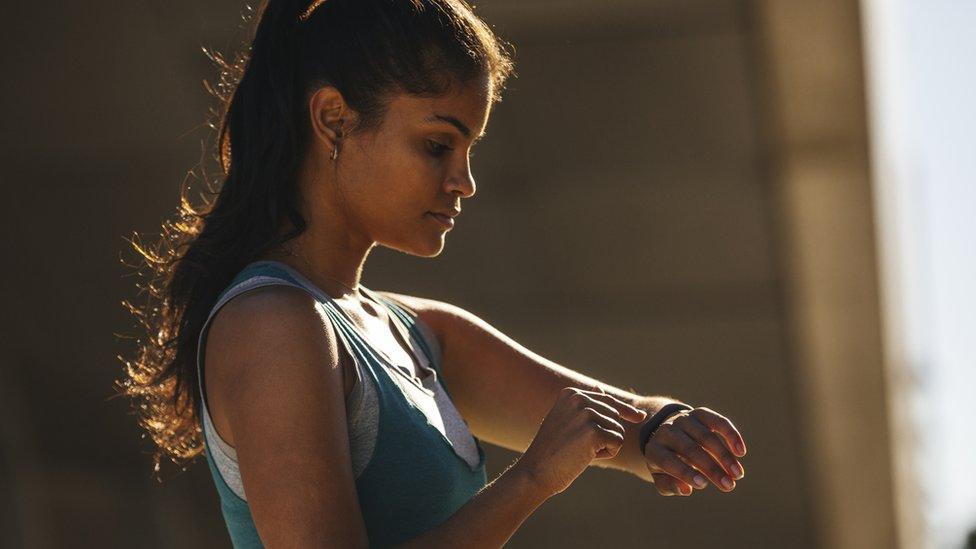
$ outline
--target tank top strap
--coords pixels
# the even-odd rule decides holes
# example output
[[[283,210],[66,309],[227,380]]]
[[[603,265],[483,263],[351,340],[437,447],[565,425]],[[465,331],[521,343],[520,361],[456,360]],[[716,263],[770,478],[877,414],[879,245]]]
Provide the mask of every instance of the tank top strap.
[[[439,353],[435,353],[432,348],[437,342],[431,342],[428,335],[421,328],[417,313],[400,302],[363,287],[368,296],[386,306],[396,319],[407,328],[408,332],[417,343],[426,357],[431,367],[435,370],[437,377],[449,397],[450,391],[444,379]]]
[[[354,361],[367,360],[368,347],[337,309],[331,298],[291,269],[277,262],[271,261],[256,261],[245,266],[234,278],[218,297],[201,329],[198,336],[197,359],[198,389],[201,395],[202,405],[206,407],[206,399],[203,363],[205,345],[210,323],[218,311],[234,297],[261,287],[280,285],[299,288],[307,292],[323,306],[333,324],[339,343],[343,345]]]
[[[299,284],[318,298],[326,307],[343,336],[349,340],[350,346],[355,348],[362,360],[374,365],[381,365],[387,362],[365,338],[347,315],[333,299],[300,272],[285,264],[275,261],[262,261],[252,264],[259,267],[263,267],[285,275],[290,280]],[[372,297],[375,302],[378,298],[376,293],[360,284],[360,288],[368,297]]]
[[[406,326],[410,334],[412,335],[431,364],[435,363],[434,354],[425,335],[419,330],[415,312],[398,302],[379,293],[364,287],[361,287],[368,296],[374,300],[386,306],[402,324]]]

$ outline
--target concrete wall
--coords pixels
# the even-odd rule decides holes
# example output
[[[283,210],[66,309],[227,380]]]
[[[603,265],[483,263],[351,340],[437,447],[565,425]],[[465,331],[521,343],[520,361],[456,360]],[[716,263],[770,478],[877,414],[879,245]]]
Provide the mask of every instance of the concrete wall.
[[[536,352],[605,381],[651,394],[665,393],[719,410],[734,419],[749,442],[745,479],[731,496],[709,491],[688,499],[659,497],[649,484],[614,471],[592,470],[534,514],[510,542],[510,547],[651,545],[665,547],[814,547],[837,537],[825,534],[818,491],[821,438],[813,437],[803,406],[814,407],[798,353],[788,267],[797,241],[784,238],[778,173],[770,169],[768,144],[782,131],[770,123],[769,92],[763,5],[729,0],[563,2],[496,0],[481,2],[483,16],[516,45],[518,77],[497,109],[473,161],[478,189],[441,257],[430,261],[379,250],[366,266],[366,285],[438,298],[466,307]],[[15,313],[5,322],[0,493],[5,537],[35,547],[72,546],[215,547],[228,545],[209,474],[202,460],[161,487],[150,482],[148,452],[122,399],[109,399],[121,366],[114,356],[128,350],[112,334],[135,332],[120,299],[134,296],[133,279],[122,279],[118,257],[131,230],[150,233],[175,209],[178,185],[200,155],[201,126],[209,102],[199,82],[214,75],[199,46],[230,50],[241,38],[238,2],[176,2],[167,4],[65,5],[56,10],[21,4],[14,15],[34,24],[15,26],[5,38],[29,55],[11,57],[3,103],[9,110],[3,144],[7,206],[7,278],[2,295]],[[489,447],[489,474],[497,474],[516,457],[511,452]]]

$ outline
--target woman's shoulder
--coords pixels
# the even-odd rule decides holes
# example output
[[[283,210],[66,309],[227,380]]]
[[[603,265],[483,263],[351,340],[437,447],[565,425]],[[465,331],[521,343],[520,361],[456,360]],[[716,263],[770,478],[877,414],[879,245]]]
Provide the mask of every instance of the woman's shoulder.
[[[306,332],[310,325],[320,321],[323,314],[316,297],[296,286],[279,284],[259,286],[233,296],[215,312],[210,330],[211,336],[222,331],[231,331],[255,336],[266,333],[272,336],[287,327],[289,332],[297,328]]]
[[[313,295],[293,286],[276,285],[257,288],[235,297],[225,304],[214,316],[207,339],[206,360],[208,375],[221,378],[220,386],[230,388],[253,379],[264,379],[267,372],[273,372],[283,380],[290,376],[300,377],[313,374],[302,370],[313,370],[312,365],[339,365],[339,354],[337,336],[328,316]]]
[[[437,352],[440,353],[440,346],[451,332],[458,329],[459,325],[474,317],[470,312],[456,305],[441,300],[387,291],[375,291],[385,298],[389,299],[408,311],[413,318],[418,330]]]
[[[459,306],[441,300],[386,291],[375,291],[408,310],[414,316],[440,334],[440,330],[450,329],[454,322],[471,318],[473,314]]]
[[[425,328],[436,329],[442,324],[442,317],[457,307],[448,303],[433,299],[418,296],[386,291],[374,291],[384,298],[396,304],[401,308],[406,310],[411,317]]]
[[[439,300],[389,291],[375,290],[374,292],[394,302],[424,320],[428,317],[440,314],[447,314],[453,311],[463,310],[458,307],[449,303]]]

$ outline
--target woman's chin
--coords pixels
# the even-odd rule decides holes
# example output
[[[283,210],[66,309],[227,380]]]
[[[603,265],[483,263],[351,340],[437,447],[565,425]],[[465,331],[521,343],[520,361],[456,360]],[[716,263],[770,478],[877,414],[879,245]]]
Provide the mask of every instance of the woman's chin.
[[[429,242],[428,247],[416,254],[423,257],[436,257],[442,252],[445,246],[445,241],[446,233],[443,233],[437,238]]]
[[[409,245],[404,244],[396,245],[386,245],[386,247],[414,256],[431,258],[439,255],[444,250],[446,233],[442,233],[432,238],[428,237],[422,241],[410,243]]]

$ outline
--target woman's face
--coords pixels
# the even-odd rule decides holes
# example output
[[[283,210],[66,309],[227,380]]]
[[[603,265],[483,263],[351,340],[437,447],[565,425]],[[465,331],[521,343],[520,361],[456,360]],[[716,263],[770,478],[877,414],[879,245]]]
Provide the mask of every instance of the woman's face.
[[[438,255],[443,248],[445,236],[454,222],[464,221],[451,218],[461,210],[461,199],[474,196],[475,182],[470,170],[469,154],[474,144],[484,132],[490,112],[490,82],[485,78],[443,96],[426,98],[406,94],[393,96],[382,124],[375,130],[359,134],[353,133],[341,143],[337,168],[337,191],[350,228],[371,241],[409,254],[429,257]]]

